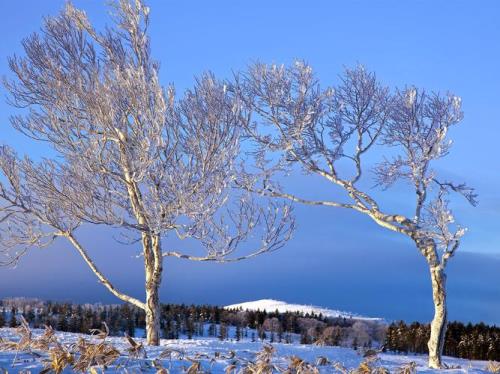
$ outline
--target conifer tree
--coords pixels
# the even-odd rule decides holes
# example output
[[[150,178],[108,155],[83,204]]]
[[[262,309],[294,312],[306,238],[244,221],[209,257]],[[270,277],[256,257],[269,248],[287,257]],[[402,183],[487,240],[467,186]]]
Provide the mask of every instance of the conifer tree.
[[[222,341],[227,339],[227,327],[225,323],[221,323],[220,325],[218,338]]]
[[[208,329],[208,335],[214,337],[216,336],[217,332],[217,328],[215,323],[213,322],[215,321],[211,321],[211,322]]]
[[[11,313],[9,323],[9,327],[13,328],[18,326],[17,317],[16,319],[16,314],[17,312],[15,308],[14,307],[11,309]]]
[[[68,327],[66,319],[66,316],[63,314],[59,314],[58,317],[56,325],[56,329],[59,331],[67,331]]]
[[[194,325],[193,321],[191,317],[188,317],[186,321],[186,332],[188,339],[192,339],[194,332]]]
[[[80,322],[78,317],[76,314],[72,314],[70,318],[69,317],[68,327],[68,331],[75,333],[81,332],[80,331],[81,326],[80,328],[79,322]]]
[[[6,323],[6,318],[5,311],[3,308],[0,314],[0,328],[4,327]]]
[[[126,322],[126,330],[128,335],[132,337],[135,337],[135,327],[134,318],[130,317],[129,317]]]
[[[355,350],[359,349],[358,348],[358,338],[356,337],[354,337],[352,344],[352,348]]]
[[[308,344],[310,343],[308,335],[306,331],[304,329],[301,333],[300,340],[300,344]]]

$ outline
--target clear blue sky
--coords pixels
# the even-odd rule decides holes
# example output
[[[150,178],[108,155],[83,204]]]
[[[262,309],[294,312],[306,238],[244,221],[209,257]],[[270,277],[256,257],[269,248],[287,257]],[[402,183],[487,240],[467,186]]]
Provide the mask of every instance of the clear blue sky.
[[[498,151],[500,94],[500,2],[494,1],[306,1],[150,1],[152,47],[155,58],[161,61],[163,83],[174,82],[180,91],[192,84],[194,76],[210,69],[223,78],[254,60],[280,63],[302,58],[310,62],[325,85],[334,83],[343,66],[362,62],[390,87],[412,84],[434,90],[454,92],[463,98],[465,120],[449,134],[454,141],[452,153],[437,166],[443,174],[477,187],[480,198],[480,206],[473,209],[460,200],[455,206],[458,220],[470,229],[449,269],[450,318],[500,324],[500,156]],[[269,297],[295,302],[317,304],[390,319],[427,320],[432,316],[429,279],[424,261],[408,241],[382,229],[357,213],[297,206],[298,230],[293,240],[279,252],[235,265],[195,264],[174,260],[166,260],[162,297],[164,301],[196,303],[229,303]],[[115,300],[97,281],[68,245],[60,243],[49,249],[32,251],[16,269],[0,269],[0,296],[37,296],[45,298],[111,302]],[[64,1],[17,1],[0,1],[0,75],[9,75],[6,57],[20,51],[20,40],[40,27],[42,16],[58,13]],[[133,258],[138,248],[122,248],[109,237],[109,233],[101,229],[82,233],[98,262],[118,286],[137,296],[142,296],[142,268],[140,260]],[[10,143],[20,152],[41,153],[42,149],[34,147],[9,128],[8,117],[12,112],[3,99],[5,92],[2,87],[0,107],[0,143]],[[329,197],[329,186],[315,180],[313,186],[301,175],[290,178],[291,190]],[[75,1],[98,26],[106,22],[104,1]],[[403,208],[414,200],[400,188],[381,198],[390,209]]]

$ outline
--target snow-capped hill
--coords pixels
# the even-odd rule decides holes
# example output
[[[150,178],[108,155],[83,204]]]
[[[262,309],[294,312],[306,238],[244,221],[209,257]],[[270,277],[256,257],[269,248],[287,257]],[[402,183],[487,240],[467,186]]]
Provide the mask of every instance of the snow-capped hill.
[[[241,308],[244,310],[259,310],[269,312],[277,311],[281,313],[290,312],[297,312],[307,314],[321,314],[325,317],[332,318],[350,318],[363,320],[382,321],[382,319],[362,316],[353,313],[314,306],[310,305],[290,304],[282,301],[270,299],[264,299],[260,300],[247,302],[225,306],[226,309],[237,309]]]

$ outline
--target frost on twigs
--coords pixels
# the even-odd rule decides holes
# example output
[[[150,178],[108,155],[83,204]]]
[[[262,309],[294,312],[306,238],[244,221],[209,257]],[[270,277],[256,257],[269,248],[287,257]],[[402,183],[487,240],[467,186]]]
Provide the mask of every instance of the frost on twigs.
[[[1,263],[15,263],[30,247],[43,247],[60,237],[66,239],[80,255],[102,284],[116,297],[146,311],[148,344],[159,344],[159,291],[163,269],[163,257],[170,256],[200,261],[235,261],[278,249],[289,239],[295,224],[287,204],[272,204],[273,209],[266,210],[265,202],[235,197],[242,130],[248,119],[239,99],[231,94],[226,84],[209,72],[198,78],[193,87],[178,97],[173,84],[165,89],[160,83],[158,62],[152,58],[148,34],[149,10],[140,0],[120,0],[110,5],[112,24],[101,31],[94,28],[84,13],[68,3],[59,16],[46,18],[41,33],[36,33],[23,40],[24,55],[11,57],[8,62],[14,78],[5,82],[11,104],[25,110],[10,120],[14,128],[36,142],[47,144],[56,153],[53,157],[34,161],[27,157],[19,157],[7,147],[0,148],[0,170],[3,175],[0,185]],[[145,267],[146,303],[119,291],[97,267],[84,244],[78,240],[80,226],[107,226],[126,237],[128,242],[140,245]],[[185,238],[198,243],[198,257],[186,252]],[[167,236],[177,237],[181,243],[178,248],[165,248],[163,241]],[[234,255],[246,241],[245,255]]]
[[[275,203],[270,211],[254,199],[233,198],[234,182],[238,177],[237,162],[243,125],[247,120],[238,99],[231,95],[226,85],[210,73],[203,74],[181,97],[177,97],[173,85],[165,89],[159,84],[159,64],[151,58],[148,36],[149,10],[141,1],[121,1],[112,5],[113,26],[102,32],[94,29],[84,13],[68,3],[61,15],[46,19],[43,33],[31,35],[23,43],[26,55],[13,57],[8,61],[16,79],[6,82],[12,105],[30,108],[29,112],[12,118],[13,127],[35,140],[46,142],[55,149],[57,157],[36,162],[19,156],[5,146],[0,153],[0,167],[6,179],[0,185],[2,232],[2,248],[11,253],[13,263],[29,248],[48,245],[54,237],[71,237],[81,225],[103,225],[128,231],[129,242],[140,241],[143,235],[160,238],[169,235],[198,240],[206,254],[198,257],[186,255],[183,250],[165,250],[163,255],[203,260],[222,261],[255,233],[256,255],[280,247],[288,238],[293,228],[293,220],[288,206]],[[256,234],[259,225],[264,230]]]
[[[463,116],[460,98],[452,94],[429,93],[414,86],[391,90],[381,84],[375,75],[361,66],[345,70],[336,86],[325,89],[321,87],[310,66],[301,61],[289,67],[278,67],[257,63],[250,67],[247,72],[236,77],[234,91],[253,118],[246,125],[246,135],[253,142],[252,152],[256,166],[254,170],[247,168],[240,183],[248,190],[262,195],[305,204],[351,209],[363,213],[383,228],[402,234],[410,238],[427,261],[431,276],[435,314],[431,329],[429,366],[440,368],[446,325],[446,276],[444,272],[447,262],[458,248],[465,229],[458,225],[448,205],[448,195],[453,192],[461,194],[473,205],[477,204],[477,196],[473,189],[464,184],[442,182],[433,166],[435,162],[449,154],[452,144],[448,137],[449,130],[460,122]],[[322,200],[308,198],[289,192],[282,177],[297,169],[306,174],[314,175],[333,184],[342,195]],[[402,203],[412,202],[410,206],[391,213],[391,208],[380,206],[388,199],[378,199],[374,191],[365,187],[371,184],[386,190],[401,181],[410,186],[410,199],[404,198]],[[366,159],[368,152],[381,157],[382,161],[374,167],[367,166]]]
[[[380,83],[375,74],[360,66],[346,69],[340,77],[338,85],[323,89],[308,63],[300,61],[288,67],[256,63],[245,73],[237,76],[232,90],[244,105],[244,111],[252,114],[252,119],[246,123],[246,134],[254,144],[250,153],[255,159],[254,169],[246,168],[239,183],[247,189],[261,194],[313,205],[323,205],[353,209],[366,214],[383,227],[402,233],[421,243],[423,236],[436,241],[437,246],[449,255],[465,231],[455,223],[444,196],[452,191],[461,194],[474,206],[478,201],[473,189],[464,184],[441,181],[432,166],[433,162],[447,155],[452,144],[448,137],[449,129],[459,123],[463,116],[460,98],[450,93],[443,94],[431,93],[413,86],[392,91]],[[288,193],[282,177],[298,167],[304,173],[317,175],[341,188],[346,196],[337,200],[312,200]],[[386,212],[379,204],[372,192],[360,186],[371,177],[376,186],[386,189],[399,181],[406,181],[415,193],[414,215],[410,217]],[[384,160],[371,169],[365,165],[366,155],[370,152],[380,154]]]

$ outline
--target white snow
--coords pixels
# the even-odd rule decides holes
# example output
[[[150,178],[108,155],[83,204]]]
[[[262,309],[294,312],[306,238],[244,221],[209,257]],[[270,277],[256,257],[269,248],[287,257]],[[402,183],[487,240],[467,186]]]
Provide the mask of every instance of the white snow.
[[[261,300],[246,302],[225,306],[226,309],[239,309],[256,311],[259,310],[269,312],[275,312],[276,310],[281,313],[290,312],[297,312],[307,314],[321,314],[325,317],[330,318],[350,318],[363,320],[382,321],[382,318],[376,318],[363,316],[348,312],[336,310],[310,305],[291,304],[283,301],[268,299],[263,299]]]
[[[144,372],[156,373],[152,366],[154,361],[165,349],[176,350],[170,359],[160,359],[161,364],[173,373],[183,373],[185,368],[191,365],[190,358],[199,360],[204,370],[213,374],[222,374],[227,366],[231,364],[233,360],[228,358],[215,358],[216,351],[225,356],[233,350],[238,358],[254,360],[256,353],[262,349],[263,344],[259,342],[251,342],[247,339],[239,342],[231,341],[220,341],[215,338],[208,338],[169,340],[161,340],[161,347],[146,347],[147,358],[139,360],[129,360],[125,351],[129,346],[125,339],[120,337],[110,337],[106,340],[112,344],[121,352],[121,356],[115,364],[108,368],[107,373],[127,372],[135,372],[139,369]],[[320,347],[311,345],[289,344],[276,343],[272,345],[276,348],[275,363],[286,366],[291,356],[297,356],[313,364],[319,356],[324,357],[333,362],[339,362],[347,368],[356,368],[363,359],[360,353],[349,348],[333,347]],[[48,356],[45,352],[36,352],[43,356],[38,358],[27,353],[19,353],[15,362],[16,352],[10,351],[0,353],[0,373],[4,368],[9,373],[14,373],[22,371],[40,372],[43,366],[41,361]],[[379,360],[376,364],[386,367],[393,373],[397,367],[412,361],[416,363],[418,372],[431,373],[437,372],[426,368],[427,357],[422,355],[415,356],[411,355],[379,354]],[[447,373],[485,373],[484,369],[488,363],[481,361],[470,361],[461,359],[445,357],[444,362],[453,369],[446,370]],[[60,342],[66,345],[74,343],[81,337],[95,341],[95,338],[80,334],[56,332]],[[7,339],[15,339],[14,330],[9,328],[1,328],[0,337]],[[321,366],[321,373],[334,373],[332,366]],[[43,330],[33,330],[35,336],[41,334]],[[71,373],[71,369],[66,369],[63,373]],[[143,343],[143,338],[135,340]]]

